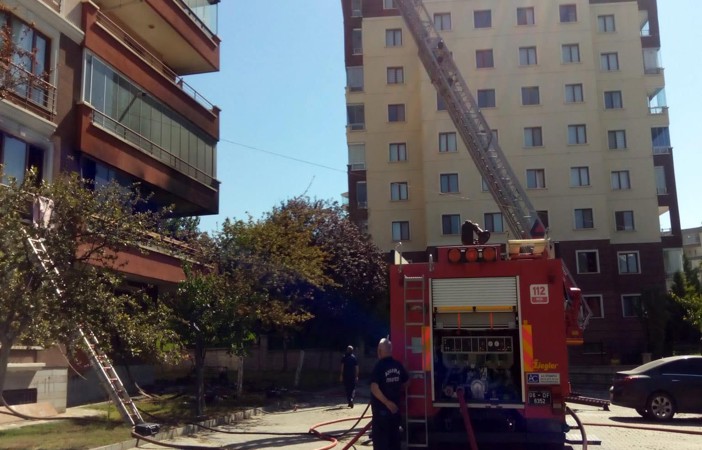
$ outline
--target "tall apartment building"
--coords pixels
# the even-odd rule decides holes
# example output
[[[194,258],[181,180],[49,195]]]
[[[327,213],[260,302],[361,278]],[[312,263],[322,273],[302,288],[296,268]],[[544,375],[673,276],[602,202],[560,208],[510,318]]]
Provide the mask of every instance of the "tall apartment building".
[[[36,59],[15,56],[6,70],[27,74],[29,81],[14,87],[0,103],[0,160],[7,175],[22,179],[27,168],[34,165],[42,178],[49,181],[63,171],[76,171],[99,184],[113,180],[129,185],[138,181],[144,194],[152,194],[150,206],[156,208],[174,204],[176,214],[184,216],[216,214],[219,206],[219,183],[216,177],[216,146],[219,136],[219,110],[184,81],[183,75],[219,71],[220,41],[216,33],[218,0],[0,0],[2,23],[10,27],[13,41],[23,49],[36,51]],[[167,252],[153,248],[147,256],[136,250],[122,254],[129,261],[124,270],[130,283],[151,285],[158,289],[168,289],[184,277],[179,260]],[[6,389],[18,391],[15,395],[42,398],[42,375],[10,381]],[[18,363],[41,362],[41,356],[24,355]],[[26,369],[31,371],[40,366],[30,364]]]
[[[647,290],[666,288],[667,276],[680,268],[682,248],[663,71],[660,62],[660,39],[656,0],[424,0],[425,5],[506,156],[574,276],[594,314],[585,335],[586,345],[574,350],[575,358],[600,360],[609,355],[629,359],[643,350],[643,336],[635,305]],[[469,218],[493,232],[492,242],[505,242],[509,236],[499,208],[488,191],[418,57],[417,47],[392,0],[342,0],[345,32],[349,200],[351,218],[364,227],[382,250],[401,249],[405,258],[425,260],[428,248],[460,242],[460,223]]]

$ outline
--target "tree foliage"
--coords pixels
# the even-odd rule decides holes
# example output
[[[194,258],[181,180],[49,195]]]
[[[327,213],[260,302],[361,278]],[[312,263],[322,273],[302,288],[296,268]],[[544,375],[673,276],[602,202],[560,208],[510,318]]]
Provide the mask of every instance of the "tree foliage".
[[[702,331],[702,289],[699,277],[699,267],[693,267],[690,260],[684,256],[683,265],[683,271],[675,274],[673,286],[671,290],[671,295],[682,309],[684,320],[695,327],[698,334]]]
[[[149,303],[144,297],[119,292],[123,281],[120,271],[128,262],[120,256],[120,251],[143,248],[153,240],[145,231],[155,228],[160,214],[137,211],[145,200],[133,191],[113,184],[97,190],[86,189],[85,182],[76,175],[62,175],[51,184],[37,183],[33,174],[28,174],[23,184],[18,184],[11,178],[0,189],[0,226],[4,232],[0,243],[0,387],[4,383],[10,349],[14,344],[50,345],[63,342],[70,347],[76,342],[78,326],[92,330],[103,344],[109,345],[111,336],[120,336],[121,343],[130,354],[159,353],[153,344],[160,339],[173,339],[159,321],[165,317],[157,305]],[[53,200],[49,219],[38,227],[29,226],[33,201],[39,197]],[[47,272],[41,268],[28,242],[26,233],[41,240],[53,265]]]

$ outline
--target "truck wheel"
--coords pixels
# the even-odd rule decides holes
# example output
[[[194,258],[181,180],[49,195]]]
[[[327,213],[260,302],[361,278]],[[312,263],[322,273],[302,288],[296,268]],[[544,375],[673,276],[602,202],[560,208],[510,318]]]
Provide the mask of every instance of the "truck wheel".
[[[657,421],[666,421],[671,419],[675,413],[675,406],[673,400],[668,394],[661,392],[656,392],[650,396],[647,405],[647,409],[649,417]]]

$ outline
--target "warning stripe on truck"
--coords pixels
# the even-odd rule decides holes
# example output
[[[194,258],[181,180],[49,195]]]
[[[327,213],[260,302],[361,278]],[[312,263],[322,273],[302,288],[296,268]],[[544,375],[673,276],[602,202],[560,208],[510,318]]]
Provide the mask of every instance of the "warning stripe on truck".
[[[532,326],[525,320],[522,324],[522,341],[523,357],[524,369],[527,373],[533,371],[534,354],[533,353],[533,343]]]

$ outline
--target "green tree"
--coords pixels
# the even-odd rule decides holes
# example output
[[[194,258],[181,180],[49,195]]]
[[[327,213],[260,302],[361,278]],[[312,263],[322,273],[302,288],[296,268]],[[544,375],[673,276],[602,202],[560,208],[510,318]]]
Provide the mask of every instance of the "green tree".
[[[60,176],[51,184],[36,184],[34,175],[29,172],[23,184],[19,184],[11,177],[0,189],[0,228],[4,231],[0,243],[0,388],[4,386],[11,347],[18,343],[48,346],[62,342],[72,348],[76,342],[78,326],[92,330],[107,351],[112,336],[119,336],[124,349],[133,355],[160,354],[153,343],[174,338],[160,322],[165,317],[158,305],[146,302],[142,297],[116,293],[124,280],[119,272],[127,263],[120,251],[139,249],[154,243],[146,231],[155,229],[160,214],[149,212],[136,213],[146,201],[133,191],[113,184],[97,190],[86,189],[84,182],[76,174]],[[48,271],[42,270],[27,240],[27,234],[41,239],[53,264]],[[36,198],[52,199],[52,207],[38,227],[30,227],[32,204]],[[59,294],[52,280],[56,281],[63,295]]]
[[[673,283],[669,294],[673,301],[672,311],[671,315],[672,319],[669,332],[675,342],[681,342],[690,344],[695,343],[699,340],[702,333],[702,289],[700,285],[699,274],[699,268],[693,266],[690,260],[686,257],[683,258],[683,271],[674,274]]]
[[[204,377],[206,353],[209,348],[226,348],[230,354],[241,356],[245,355],[246,345],[253,341],[255,337],[253,330],[256,314],[256,305],[260,303],[259,296],[252,289],[253,285],[248,278],[224,275],[210,262],[195,265],[189,263],[184,266],[186,279],[179,283],[175,293],[165,296],[164,300],[172,312],[172,329],[177,333],[180,343],[193,350],[196,388],[196,415],[203,415],[205,410],[205,386]]]

